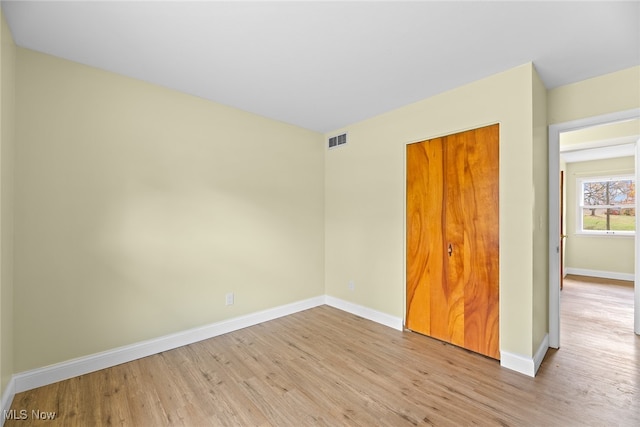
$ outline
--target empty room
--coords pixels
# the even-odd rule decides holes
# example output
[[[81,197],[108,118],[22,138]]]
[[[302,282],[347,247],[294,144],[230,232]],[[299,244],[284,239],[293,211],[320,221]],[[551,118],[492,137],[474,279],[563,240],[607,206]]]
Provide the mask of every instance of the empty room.
[[[635,196],[640,128],[640,3],[636,1],[539,2],[393,1],[0,1],[0,386],[3,425],[253,426],[348,425],[610,425],[640,425],[640,291],[634,284],[638,261]],[[591,199],[597,188],[617,189]]]

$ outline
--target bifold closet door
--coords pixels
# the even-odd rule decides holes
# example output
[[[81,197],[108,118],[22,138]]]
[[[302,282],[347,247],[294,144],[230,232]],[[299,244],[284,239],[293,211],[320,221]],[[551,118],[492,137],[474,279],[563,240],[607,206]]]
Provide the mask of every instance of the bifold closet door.
[[[499,214],[498,191],[499,167],[499,125],[482,128],[408,145],[407,150],[407,305],[406,328],[440,339],[494,358],[499,358]]]

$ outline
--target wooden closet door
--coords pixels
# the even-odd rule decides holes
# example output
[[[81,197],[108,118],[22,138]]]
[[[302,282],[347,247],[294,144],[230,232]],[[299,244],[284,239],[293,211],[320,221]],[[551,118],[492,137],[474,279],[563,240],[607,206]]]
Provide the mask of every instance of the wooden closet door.
[[[498,324],[499,290],[499,231],[498,227],[499,129],[498,124],[488,127],[421,142],[407,146],[407,306],[406,327],[410,329],[495,358],[499,358]]]
[[[466,154],[465,183],[462,189],[465,213],[464,218],[465,245],[464,280],[465,284],[464,313],[464,347],[468,349],[496,359],[500,359],[499,348],[499,161],[499,125],[494,125],[455,135],[456,138],[463,139]]]
[[[465,184],[465,158],[464,141],[446,136],[443,140],[443,199],[438,202],[444,207],[443,215],[431,221],[434,233],[438,231],[443,237],[443,246],[439,248],[442,258],[443,279],[440,283],[431,276],[430,298],[430,307],[432,327],[430,336],[464,347],[465,340],[464,331],[465,287],[464,280],[465,245],[464,222],[464,203],[463,194],[460,190]]]
[[[431,336],[431,283],[444,283],[444,271],[443,267],[444,257],[444,244],[441,220],[444,214],[444,180],[443,169],[444,165],[443,138],[437,138],[424,143],[411,144],[407,146],[407,275],[406,303],[407,307],[406,327],[414,331]]]

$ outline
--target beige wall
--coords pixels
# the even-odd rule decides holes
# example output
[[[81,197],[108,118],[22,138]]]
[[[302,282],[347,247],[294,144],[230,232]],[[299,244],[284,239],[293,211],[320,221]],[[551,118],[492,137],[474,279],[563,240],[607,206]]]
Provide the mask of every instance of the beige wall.
[[[548,229],[549,197],[548,139],[547,116],[547,91],[538,74],[533,72],[533,156],[532,160],[533,166],[534,214],[532,227],[533,233],[533,325],[532,348],[534,352],[539,348],[549,331],[549,288],[548,284],[549,276],[549,233]]]
[[[23,371],[324,294],[324,147],[322,135],[128,78],[20,48],[17,55],[17,101],[15,303],[15,372]],[[226,292],[235,292],[235,305],[224,306]]]
[[[556,124],[615,112],[624,111],[640,107],[640,65],[631,68],[560,87],[548,91],[548,124]]]
[[[565,267],[616,273],[634,274],[635,269],[634,262],[635,247],[633,237],[625,236],[599,236],[576,234],[578,215],[576,208],[578,201],[576,179],[581,178],[614,174],[633,174],[635,170],[635,157],[620,158],[572,163],[568,163],[566,181],[567,189],[566,200],[567,204],[566,217],[567,225],[566,234],[569,236],[566,241],[566,252]]]
[[[349,144],[327,152],[321,135],[134,80],[26,50],[17,48],[15,263],[10,252],[2,251],[2,338],[0,351],[3,387],[11,374],[326,293],[395,316],[404,317],[404,160],[405,144],[498,122],[501,126],[500,204],[501,256],[501,349],[530,357],[547,329],[546,252],[546,144],[543,107],[551,124],[640,106],[640,66],[545,92],[531,63],[336,131],[349,131]],[[12,210],[6,208],[13,195],[11,182],[12,136],[13,113],[11,92],[15,46],[5,47],[8,31],[3,23],[2,80],[2,242],[5,250],[10,239]],[[224,293],[236,292],[236,305],[224,307]],[[15,265],[15,304],[11,304],[11,265]],[[15,343],[15,366],[11,365],[13,339]],[[351,279],[356,289],[347,289]]]
[[[14,371],[13,344],[14,334],[13,309],[13,167],[15,131],[14,121],[15,101],[15,62],[16,48],[8,27],[0,9],[0,393],[3,393]]]
[[[534,183],[534,163],[546,149],[543,145],[534,148],[534,91],[536,109],[544,103],[539,84],[534,82],[535,71],[530,63],[516,68],[330,133],[348,130],[349,140],[346,146],[326,152],[326,221],[326,293],[395,316],[404,317],[405,266],[404,262],[405,156],[406,144],[489,124],[500,122],[500,325],[501,349],[518,354],[531,356],[533,344],[533,282],[540,280],[547,261],[534,260],[534,235],[532,227],[525,224],[539,224],[535,230],[547,230],[546,214],[541,219],[533,217],[544,210],[544,201],[534,207],[534,189],[542,197],[546,192],[537,176]],[[536,129],[536,144],[547,138]],[[355,291],[348,290],[349,280],[355,281]],[[541,126],[540,116],[536,114],[535,126]]]
[[[640,138],[640,119],[611,123],[603,125],[590,127],[573,131],[565,132],[560,135],[560,146],[563,147],[575,146],[576,145],[588,148],[595,144],[602,144],[614,140],[618,142],[625,142],[631,137]]]
[[[627,69],[564,86],[548,91],[548,124],[560,123],[617,112],[640,108],[640,65]],[[569,267],[608,271],[633,273],[633,239],[627,238],[612,239],[591,237],[575,237],[571,244],[571,233],[575,233],[575,214],[572,215],[572,203],[567,199],[566,214],[567,224],[566,231],[570,236],[566,242],[565,266]],[[601,126],[593,133],[588,130],[572,132],[562,136],[562,142],[568,144],[585,142],[585,133],[591,139],[604,139],[623,136],[637,129],[638,121],[606,126]],[[584,248],[585,255],[594,251],[588,251],[589,243],[599,242],[601,253],[622,250],[626,254],[619,257],[613,265],[604,258],[584,257],[570,249]],[[567,197],[575,197],[575,178],[576,168],[590,167],[586,165],[573,164],[573,168],[568,164],[565,179]],[[634,166],[631,162],[630,167],[633,171]]]

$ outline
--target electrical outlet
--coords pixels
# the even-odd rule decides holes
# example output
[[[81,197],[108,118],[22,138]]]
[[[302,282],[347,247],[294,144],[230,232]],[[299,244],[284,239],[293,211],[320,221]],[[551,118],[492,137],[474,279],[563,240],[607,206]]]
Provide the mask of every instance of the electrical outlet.
[[[232,292],[228,293],[227,292],[225,299],[225,305],[233,305],[234,303],[234,293]]]
[[[353,280],[350,280],[348,283],[348,288],[350,291],[354,291],[355,289],[355,284]]]

